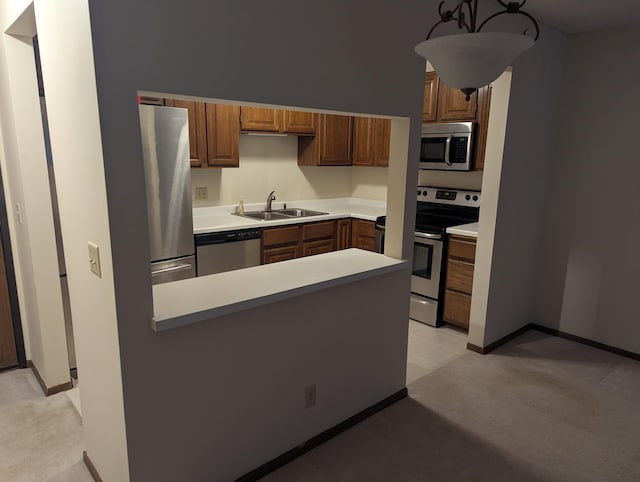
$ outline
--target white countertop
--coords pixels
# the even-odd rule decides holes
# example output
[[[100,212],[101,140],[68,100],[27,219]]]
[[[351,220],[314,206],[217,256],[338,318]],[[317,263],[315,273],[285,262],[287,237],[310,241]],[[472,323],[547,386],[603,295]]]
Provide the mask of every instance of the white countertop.
[[[341,285],[404,269],[407,262],[372,252],[351,248],[282,262],[263,265],[222,273],[161,284],[153,285],[154,315],[151,327],[158,332],[202,321],[275,302],[327,288]]]
[[[357,198],[337,198],[329,199],[286,201],[287,208],[304,208],[328,213],[324,215],[268,221],[255,220],[233,214],[238,206],[233,205],[199,208],[193,208],[194,234],[198,234],[248,228],[257,228],[318,221],[351,217],[373,221],[378,217],[386,214],[386,205],[385,201],[380,201]],[[245,204],[245,211],[254,211],[264,209],[264,202],[254,204]],[[273,202],[273,210],[283,208],[284,202]]]
[[[474,222],[476,223],[471,223],[457,226],[449,227],[445,230],[449,234],[454,234],[464,236],[472,237],[477,239],[478,235],[478,222]]]

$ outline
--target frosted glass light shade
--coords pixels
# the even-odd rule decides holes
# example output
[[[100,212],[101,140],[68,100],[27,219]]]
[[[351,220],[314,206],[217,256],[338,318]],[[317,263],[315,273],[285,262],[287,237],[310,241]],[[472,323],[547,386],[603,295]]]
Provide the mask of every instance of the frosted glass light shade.
[[[415,48],[416,53],[430,61],[438,75],[448,86],[459,89],[478,88],[487,85],[499,77],[510,64],[523,52],[532,46],[536,40],[528,36],[520,34],[496,32],[482,32],[461,34],[438,37],[421,42]]]

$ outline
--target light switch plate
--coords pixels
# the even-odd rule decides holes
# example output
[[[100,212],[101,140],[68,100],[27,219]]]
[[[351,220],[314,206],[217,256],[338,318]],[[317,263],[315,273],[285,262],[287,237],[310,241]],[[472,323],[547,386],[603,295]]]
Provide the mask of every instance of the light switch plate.
[[[100,260],[99,249],[98,245],[92,242],[88,242],[89,260],[89,264],[91,272],[92,272],[101,278],[101,271]]]

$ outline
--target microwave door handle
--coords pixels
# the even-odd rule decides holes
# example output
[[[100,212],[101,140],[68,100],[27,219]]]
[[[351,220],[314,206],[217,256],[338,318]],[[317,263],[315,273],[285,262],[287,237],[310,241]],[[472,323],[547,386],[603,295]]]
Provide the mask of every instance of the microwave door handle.
[[[450,157],[450,148],[452,136],[448,136],[446,139],[445,154],[445,161],[448,166],[451,166]]]

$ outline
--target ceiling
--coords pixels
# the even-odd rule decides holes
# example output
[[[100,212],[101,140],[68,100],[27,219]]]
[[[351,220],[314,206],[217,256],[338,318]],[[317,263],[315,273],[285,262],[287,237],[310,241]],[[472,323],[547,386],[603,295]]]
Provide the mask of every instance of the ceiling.
[[[635,0],[529,0],[522,9],[531,14],[541,22],[555,27],[567,33],[577,33],[603,29],[618,26],[640,23],[640,1]]]

